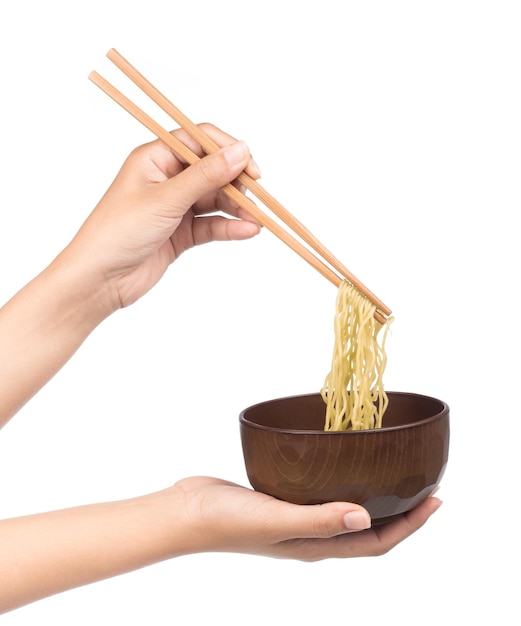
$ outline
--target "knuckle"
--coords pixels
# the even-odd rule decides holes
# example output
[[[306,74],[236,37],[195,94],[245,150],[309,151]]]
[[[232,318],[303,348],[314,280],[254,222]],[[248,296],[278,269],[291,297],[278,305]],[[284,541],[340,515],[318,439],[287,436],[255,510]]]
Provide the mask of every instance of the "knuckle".
[[[314,533],[316,537],[321,538],[329,538],[337,534],[337,530],[333,526],[330,519],[326,517],[320,516],[315,519],[314,524]]]
[[[210,185],[215,187],[220,186],[222,175],[221,176],[220,158],[214,158],[204,157],[199,163],[199,168],[200,174],[204,182]]]
[[[380,543],[373,549],[371,556],[377,556],[375,557],[383,556],[390,552],[392,546],[386,544]]]
[[[213,134],[218,130],[216,126],[214,124],[207,122],[203,122],[198,124],[198,127],[203,131],[208,134]]]

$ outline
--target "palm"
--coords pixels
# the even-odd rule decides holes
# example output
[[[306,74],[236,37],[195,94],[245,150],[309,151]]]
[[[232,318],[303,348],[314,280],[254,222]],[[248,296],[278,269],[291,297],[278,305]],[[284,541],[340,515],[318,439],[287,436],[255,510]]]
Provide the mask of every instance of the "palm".
[[[183,491],[193,515],[201,516],[205,527],[215,529],[214,534],[208,537],[208,541],[217,543],[217,549],[222,550],[238,551],[267,556],[313,561],[329,558],[339,558],[369,556],[383,554],[417,530],[438,507],[434,498],[429,498],[416,509],[394,522],[358,532],[346,532],[342,519],[346,511],[357,507],[348,503],[333,503],[311,506],[290,504],[233,483],[213,478],[197,477],[181,480],[174,487]],[[208,544],[207,549],[215,549],[216,545]]]

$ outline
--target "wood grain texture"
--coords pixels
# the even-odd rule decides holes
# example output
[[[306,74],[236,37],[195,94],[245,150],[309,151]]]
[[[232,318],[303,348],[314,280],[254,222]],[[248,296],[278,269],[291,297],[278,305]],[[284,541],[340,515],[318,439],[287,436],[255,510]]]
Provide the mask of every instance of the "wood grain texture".
[[[244,410],[240,417],[241,438],[247,475],[253,488],[278,498],[298,504],[314,504],[332,501],[346,501],[355,502],[367,508],[375,524],[386,521],[417,506],[437,487],[444,473],[448,459],[450,431],[448,406],[441,401],[426,396],[397,392],[388,392],[389,404],[382,429],[361,431],[327,432],[323,430],[325,406],[319,394],[288,397],[261,403]]]

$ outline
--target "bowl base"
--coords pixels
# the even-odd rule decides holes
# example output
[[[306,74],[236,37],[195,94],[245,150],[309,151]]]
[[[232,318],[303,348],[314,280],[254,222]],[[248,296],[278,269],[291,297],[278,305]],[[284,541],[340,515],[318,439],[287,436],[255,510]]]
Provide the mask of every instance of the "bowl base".
[[[371,520],[371,526],[377,526],[384,525],[397,520],[402,517],[407,513],[403,512],[405,513],[401,513],[385,517],[377,518]]]

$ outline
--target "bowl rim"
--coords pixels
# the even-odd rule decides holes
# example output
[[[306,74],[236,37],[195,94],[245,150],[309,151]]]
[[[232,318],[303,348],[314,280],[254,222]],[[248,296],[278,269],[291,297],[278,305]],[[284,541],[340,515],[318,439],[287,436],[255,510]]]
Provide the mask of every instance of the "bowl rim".
[[[449,414],[449,407],[446,402],[435,397],[420,393],[400,391],[387,391],[387,396],[406,396],[425,399],[437,402],[441,405],[441,410],[435,414],[420,421],[402,425],[360,430],[334,431],[307,429],[278,428],[262,425],[247,419],[245,416],[246,412],[260,406],[275,402],[321,395],[319,392],[315,392],[289,395],[258,402],[242,410],[239,415],[239,421],[241,426],[269,432],[292,435],[298,434],[301,435],[360,436],[364,435],[371,436],[381,433],[387,433],[402,430],[406,430],[439,420]]]

